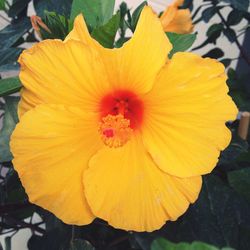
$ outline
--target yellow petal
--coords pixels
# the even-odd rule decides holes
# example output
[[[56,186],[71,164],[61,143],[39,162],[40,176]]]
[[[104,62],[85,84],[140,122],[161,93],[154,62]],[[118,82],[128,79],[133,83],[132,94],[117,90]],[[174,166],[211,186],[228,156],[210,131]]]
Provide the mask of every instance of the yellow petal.
[[[179,11],[178,9],[173,19],[166,25],[163,24],[164,30],[164,31],[168,32],[172,32],[176,33],[183,34],[191,33],[193,30],[193,26],[192,22],[191,13],[189,9],[180,9]]]
[[[65,39],[65,41],[70,40],[76,40],[80,41],[89,46],[97,47],[100,46],[98,42],[89,35],[88,29],[83,16],[82,14],[81,14],[77,16],[74,21],[74,25],[72,30]]]
[[[129,41],[121,48],[112,50],[108,49],[101,50],[106,67],[109,79],[113,86],[117,88],[134,90],[138,93],[145,93],[150,90],[157,73],[166,62],[168,53],[169,53],[172,47],[164,32],[159,19],[153,12],[151,8],[147,6],[145,6],[140,16],[135,33]]]
[[[171,176],[161,171],[154,163],[144,148],[143,144],[139,138],[134,138],[121,148],[113,149],[106,147],[102,149],[90,160],[89,167],[85,173],[84,178],[85,194],[92,211],[96,216],[108,221],[109,224],[116,228],[138,231],[152,231],[160,228],[168,220],[175,220],[186,211],[190,203],[194,202],[197,198],[201,187],[201,177],[195,177],[182,179]]]
[[[96,104],[105,91],[109,88],[107,80],[105,76],[105,69],[101,59],[95,51],[87,47],[79,41],[71,40],[64,42],[57,40],[46,40],[37,44],[30,49],[24,51],[19,58],[19,62],[21,66],[20,78],[23,84],[24,88],[22,95],[21,107],[19,107],[20,115],[39,104],[45,103],[52,104],[60,104],[80,106],[86,110],[91,110],[96,109]]]
[[[14,156],[14,167],[18,174],[31,202],[36,204],[48,210],[53,213],[65,223],[81,225],[90,223],[94,217],[89,208],[84,195],[84,188],[82,184],[82,176],[87,166],[89,158],[102,146],[95,124],[97,124],[96,118],[77,108],[66,108],[60,105],[47,105],[43,104],[25,113],[22,117],[20,122],[15,129],[11,138],[11,150]]]
[[[176,53],[169,64],[160,73],[152,90],[145,99],[145,107],[147,107],[145,114],[145,121],[143,131],[143,137],[145,145],[150,154],[159,167],[165,172],[178,177],[188,177],[210,173],[217,163],[219,154],[229,143],[231,139],[231,134],[225,125],[226,121],[235,119],[237,114],[237,109],[231,98],[227,95],[228,89],[223,65],[215,60],[208,58],[204,59],[192,53]]]

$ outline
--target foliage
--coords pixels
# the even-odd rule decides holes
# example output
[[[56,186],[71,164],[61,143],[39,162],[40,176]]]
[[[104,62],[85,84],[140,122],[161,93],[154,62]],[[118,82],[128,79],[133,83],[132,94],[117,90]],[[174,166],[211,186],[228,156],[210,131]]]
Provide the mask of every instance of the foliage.
[[[56,250],[60,249],[81,250],[178,250],[233,250],[250,250],[250,180],[250,151],[248,147],[249,139],[245,140],[240,139],[237,135],[238,121],[228,124],[233,134],[231,145],[221,155],[218,163],[212,174],[203,177],[203,184],[202,191],[196,203],[190,206],[187,212],[175,222],[169,222],[160,230],[150,233],[142,233],[128,232],[112,228],[105,222],[97,219],[91,224],[83,227],[66,225],[47,211],[30,203],[11,162],[12,156],[9,149],[10,136],[18,120],[17,115],[17,105],[19,97],[11,95],[21,90],[21,84],[18,77],[14,77],[0,80],[0,114],[3,120],[3,125],[0,131],[0,234],[7,235],[4,244],[7,249],[11,249],[11,239],[13,234],[24,228],[31,230],[32,235],[28,242],[28,250]],[[124,2],[120,5],[118,11],[114,13],[114,0],[21,0],[0,0],[0,8],[10,17],[10,21],[0,32],[0,73],[18,68],[17,59],[24,47],[24,43],[36,42],[40,39],[35,33],[27,16],[27,6],[32,1],[36,12],[40,16],[51,32],[41,29],[41,39],[53,38],[64,39],[72,27],[74,17],[80,13],[84,14],[91,36],[106,48],[121,47],[129,38],[128,31],[134,32],[142,9],[148,2],[144,1],[132,12]],[[200,6],[195,6],[192,0],[186,0],[183,6],[192,9],[194,23],[202,21],[207,22],[206,39],[201,45],[192,48],[198,34],[187,34],[183,35],[172,33],[166,34],[174,47],[168,57],[179,51],[195,50],[207,46],[211,49],[204,56],[221,60],[228,69],[228,84],[230,93],[240,110],[250,110],[250,89],[245,83],[249,78],[248,74],[241,74],[229,66],[231,62],[239,58],[230,58],[218,44],[219,39],[224,35],[230,43],[235,43],[238,47],[242,57],[249,65],[249,58],[238,41],[238,36],[244,34],[249,26],[250,16],[247,11],[249,4],[249,0],[203,0]],[[248,23],[245,29],[238,31],[234,27],[243,20]],[[34,212],[41,218],[41,222],[33,222]],[[228,16],[221,15],[224,8],[229,8]],[[210,21],[215,15],[220,21],[215,23]]]

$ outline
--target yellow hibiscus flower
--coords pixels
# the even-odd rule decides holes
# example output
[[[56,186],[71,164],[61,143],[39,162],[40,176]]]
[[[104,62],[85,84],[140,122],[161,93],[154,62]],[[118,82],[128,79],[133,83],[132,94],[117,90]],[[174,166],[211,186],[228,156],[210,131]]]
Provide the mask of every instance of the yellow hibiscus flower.
[[[176,220],[197,198],[201,188],[202,180],[200,175],[211,172],[216,164],[219,154],[229,143],[231,136],[230,132],[225,125],[225,121],[235,119],[237,109],[229,96],[223,65],[212,59],[205,59],[191,53],[176,53],[170,61],[167,56],[172,47],[162,28],[161,23],[150,7],[145,7],[142,12],[134,36],[120,49],[105,49],[89,36],[82,14],[75,19],[74,28],[65,41],[57,40],[45,40],[23,52],[19,59],[21,67],[20,78],[24,86],[19,107],[20,122],[17,126],[11,138],[11,149],[14,156],[13,162],[31,202],[35,203],[52,212],[65,223],[83,225],[90,223],[96,217],[104,219],[112,226],[126,230],[149,231],[159,229],[167,220]]]
[[[167,7],[161,16],[160,19],[165,32],[172,32],[176,33],[183,34],[191,33],[193,30],[193,26],[192,22],[191,13],[189,9],[177,9],[184,4],[184,0],[175,0],[172,4]]]

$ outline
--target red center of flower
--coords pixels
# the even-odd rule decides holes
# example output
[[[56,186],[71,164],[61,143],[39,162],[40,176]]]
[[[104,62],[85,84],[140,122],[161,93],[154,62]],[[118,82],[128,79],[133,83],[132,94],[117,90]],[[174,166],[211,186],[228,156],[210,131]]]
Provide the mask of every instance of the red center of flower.
[[[118,90],[106,95],[101,101],[100,110],[101,114],[101,118],[108,116],[106,115],[111,115],[115,116],[118,115],[122,115],[126,120],[127,118],[130,122],[130,126],[132,129],[136,129],[140,127],[142,123],[143,119],[143,113],[144,109],[142,100],[139,99],[137,95],[130,91],[126,90]]]
[[[101,116],[100,119],[99,132],[104,144],[110,147],[121,147],[130,140],[133,130],[137,129],[141,126],[143,119],[143,113],[144,109],[142,101],[136,96],[133,92],[125,90],[117,90],[107,95],[101,100],[100,107],[100,112]]]

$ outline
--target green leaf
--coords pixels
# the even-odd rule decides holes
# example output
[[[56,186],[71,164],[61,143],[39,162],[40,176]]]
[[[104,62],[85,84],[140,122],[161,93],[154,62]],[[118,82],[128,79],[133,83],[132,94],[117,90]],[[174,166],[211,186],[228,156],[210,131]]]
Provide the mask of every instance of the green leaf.
[[[19,38],[23,36],[31,27],[31,23],[29,19],[29,18],[26,17],[22,19],[17,20],[19,21],[12,24],[7,25],[5,28],[0,31],[0,47],[1,49],[5,49],[9,48],[17,42]]]
[[[18,66],[17,61],[17,60],[19,56],[22,51],[22,49],[20,48],[7,48],[9,49],[4,49],[0,50],[0,71],[4,71],[6,70],[1,70],[1,67],[5,65],[9,65]]]
[[[233,166],[233,165],[237,160],[238,157],[242,154],[248,152],[248,144],[245,140],[241,139],[238,135],[233,134],[232,139],[229,146],[221,153],[219,163],[221,165],[228,165]]]
[[[62,15],[68,18],[70,17],[70,13],[72,2],[72,0],[33,0],[34,4],[34,7],[36,11],[37,15],[41,16],[39,17],[44,17],[45,15],[45,11],[54,12],[58,14],[58,15]]]
[[[208,57],[216,59],[220,58],[224,56],[224,52],[219,48],[215,48],[211,50],[204,55],[202,56],[204,57]]]
[[[185,242],[179,243],[173,243],[169,241],[162,238],[156,240],[152,243],[151,250],[220,250],[220,249],[214,246],[201,242],[196,241],[190,244],[191,243],[183,243]],[[221,248],[221,250],[234,250],[231,248]]]
[[[234,188],[237,192],[244,196],[249,202],[250,200],[250,168],[242,168],[244,169],[228,172],[228,179],[230,186]]]
[[[14,2],[13,0],[13,4],[10,7],[8,11],[8,16],[13,18],[17,16],[24,10],[28,8],[27,7],[29,3],[32,0],[15,0]]]
[[[71,15],[70,16],[71,20],[75,18],[78,14],[83,13],[85,19],[88,25],[93,29],[99,26],[101,26],[105,24],[112,17],[114,10],[115,0],[73,0],[71,11]]]
[[[137,25],[141,12],[144,7],[145,6],[147,5],[147,1],[145,1],[141,3],[134,11],[131,18],[131,28],[134,32],[135,30]]]
[[[229,14],[227,18],[227,21],[228,25],[236,25],[240,23],[243,18],[243,14],[242,12],[235,9],[233,9]]]
[[[206,23],[209,22],[210,19],[215,15],[217,10],[215,9],[218,8],[213,6],[211,7],[210,7],[206,9],[202,12],[202,18]]]
[[[1,130],[0,131],[0,162],[6,162],[12,160],[12,154],[11,154],[9,146],[9,142],[11,134],[15,127],[17,122],[18,122],[17,109],[17,105],[19,101],[19,97],[15,97],[9,96],[10,97],[5,97],[4,114],[3,122],[3,126]]]
[[[236,38],[237,39],[236,33],[233,29],[227,28],[229,29],[224,29],[223,32],[224,34],[228,39],[231,43],[235,42]]]
[[[232,59],[226,58],[219,61],[222,63],[224,63],[222,64],[226,67],[225,68],[229,67],[232,61]]]
[[[172,52],[171,50],[169,57],[171,58],[172,57],[174,53],[178,52],[182,52],[188,50],[193,44],[196,39],[196,34],[181,34],[171,33],[167,32],[166,34],[168,37],[173,46]]]
[[[18,77],[11,77],[13,78],[8,78],[0,80],[0,96],[3,96],[11,94],[16,92],[19,91],[22,86],[20,81]]]
[[[41,27],[41,35],[43,39],[59,39],[64,40],[65,38],[68,34],[70,30],[70,21],[65,16],[57,14],[58,13],[52,12],[44,11],[45,16],[43,20],[46,25],[47,25],[51,32],[52,33],[48,32]]]
[[[208,29],[206,33],[206,34],[208,38],[208,42],[211,43],[215,43],[218,38],[220,37],[221,33],[222,32],[224,27],[223,24],[219,23],[218,23],[211,25]]]
[[[67,227],[65,230],[61,230],[58,228],[53,228],[51,231],[46,228],[47,229],[45,234],[42,235],[44,236],[39,236],[35,234],[33,234],[29,240],[27,245],[29,250],[56,250],[69,249],[70,233],[67,229]]]
[[[84,240],[80,239],[76,239],[71,242],[70,250],[95,250],[95,248],[88,242]]]
[[[120,19],[120,15],[119,13],[115,15],[106,23],[106,24],[100,27],[94,29],[91,35],[96,40],[102,45],[107,48],[113,48],[114,46],[114,42],[117,31],[119,27]]]
[[[235,8],[242,11],[247,12],[248,10],[249,4],[249,0],[223,0],[223,1],[228,3],[232,5]]]
[[[5,10],[5,0],[0,0],[0,10]]]

